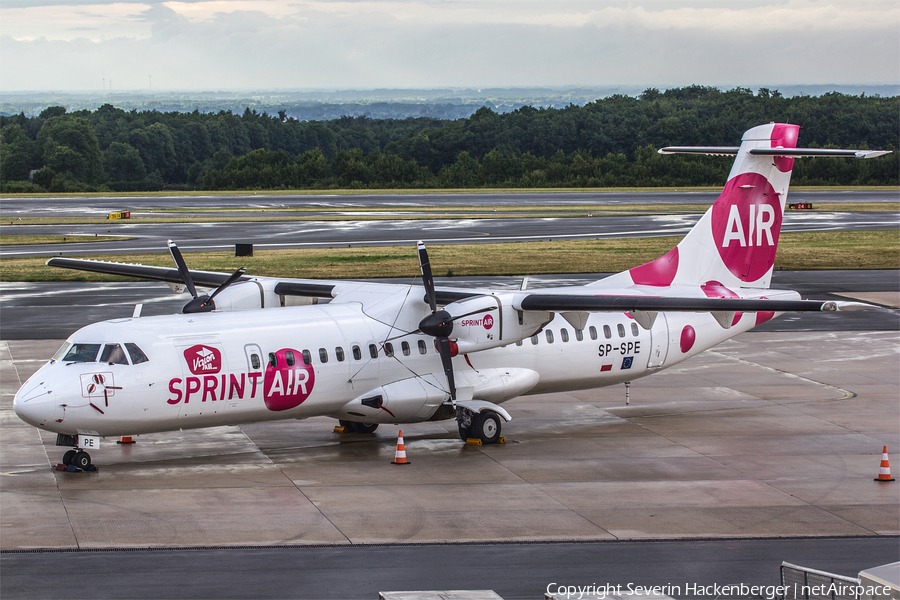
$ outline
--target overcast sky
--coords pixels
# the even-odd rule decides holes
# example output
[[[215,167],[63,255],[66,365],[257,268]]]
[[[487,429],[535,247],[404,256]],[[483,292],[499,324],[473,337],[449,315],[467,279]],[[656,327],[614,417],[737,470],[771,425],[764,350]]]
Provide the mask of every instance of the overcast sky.
[[[47,90],[100,90],[112,84],[114,91],[147,90],[151,77],[153,90],[306,89],[641,85],[663,88],[697,83],[722,87],[788,84],[900,84],[900,2],[896,0],[673,0],[669,1],[503,0],[253,0],[192,0],[165,2],[90,0],[1,0],[0,5],[0,91]]]

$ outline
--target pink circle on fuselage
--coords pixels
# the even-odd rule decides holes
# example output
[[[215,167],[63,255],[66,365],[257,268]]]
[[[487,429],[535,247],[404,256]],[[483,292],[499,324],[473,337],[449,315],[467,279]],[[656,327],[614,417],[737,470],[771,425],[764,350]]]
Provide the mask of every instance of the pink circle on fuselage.
[[[282,349],[275,352],[276,358],[276,367],[268,364],[265,371],[263,392],[265,405],[270,411],[280,411],[287,410],[297,407],[308,398],[312,391],[315,381],[315,372],[312,366],[304,363],[301,352],[291,349]],[[291,352],[293,365],[288,365],[287,352]]]
[[[680,348],[682,353],[687,353],[694,345],[696,338],[696,334],[694,328],[687,324],[682,331],[680,341]]]
[[[782,221],[781,203],[773,188],[766,178],[756,173],[743,173],[729,180],[720,196],[712,207],[711,225],[714,242],[724,264],[730,272],[742,281],[756,281],[768,272],[774,264]]]

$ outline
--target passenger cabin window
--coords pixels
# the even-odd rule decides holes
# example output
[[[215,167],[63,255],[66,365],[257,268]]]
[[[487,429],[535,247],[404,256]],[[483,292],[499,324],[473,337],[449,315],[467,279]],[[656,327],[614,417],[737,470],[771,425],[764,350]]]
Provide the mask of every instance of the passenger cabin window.
[[[561,340],[564,343],[569,341],[569,335],[567,329],[564,328],[560,330],[560,334]]]
[[[268,355],[269,361],[269,365],[274,368],[277,368],[277,358],[275,353],[269,353]]]
[[[633,336],[637,337],[639,336],[639,332],[638,325],[635,323],[631,323],[631,328],[632,334]]]
[[[128,363],[123,348],[118,344],[106,344],[101,355],[101,359],[100,362],[111,364],[118,364],[127,365]]]
[[[411,352],[410,346],[408,342],[404,340],[401,344],[401,346],[402,352],[404,356],[409,356]]]
[[[393,357],[394,353],[393,344],[389,342],[384,344],[385,354],[388,357]]]
[[[257,354],[253,353],[255,354],[251,354],[251,365],[254,370],[259,370],[261,366],[260,358]]]
[[[355,345],[352,348],[352,352],[354,360],[361,360],[362,355],[361,354],[361,350],[359,346]]]
[[[545,331],[545,335],[548,343],[553,343],[554,339],[554,338],[553,334],[551,330],[548,329]]]
[[[98,354],[100,350],[101,344],[89,344],[77,343],[72,345],[72,346],[66,354],[63,360],[65,362],[96,362]]]
[[[419,352],[422,356],[423,355],[427,353],[427,345],[424,340],[419,339],[421,340],[418,340],[418,346]]]
[[[285,353],[286,362],[288,366],[294,366],[295,362],[295,357],[293,351],[289,350],[288,349]]]
[[[603,328],[604,335],[606,339],[611,339],[612,335],[609,325],[604,325]]]
[[[589,331],[589,333],[591,340],[596,340],[598,336],[597,335],[597,331],[595,327],[594,326],[590,326]]]
[[[625,337],[625,330],[624,325],[620,323],[620,324],[617,325],[617,330],[619,337]]]
[[[312,361],[311,360],[311,354],[309,350],[308,349],[304,349],[301,353],[302,355],[303,361],[305,365],[310,365]]]
[[[132,364],[135,365],[145,363],[150,361],[143,352],[136,344],[132,343],[125,343],[125,346],[130,356]]]
[[[377,359],[378,355],[378,349],[376,345],[374,344],[369,344],[369,353],[372,359]]]
[[[328,358],[329,359],[327,350],[324,348],[320,348],[319,351],[319,356],[320,362],[324,364],[328,362]]]
[[[580,330],[576,329],[575,332],[575,336],[577,341],[583,341],[584,336],[583,335],[583,330]]]
[[[344,362],[345,356],[344,351],[342,347],[336,347],[335,350],[336,360],[337,358],[338,362]]]
[[[537,345],[539,340],[538,334],[535,334],[530,338],[533,345]]]

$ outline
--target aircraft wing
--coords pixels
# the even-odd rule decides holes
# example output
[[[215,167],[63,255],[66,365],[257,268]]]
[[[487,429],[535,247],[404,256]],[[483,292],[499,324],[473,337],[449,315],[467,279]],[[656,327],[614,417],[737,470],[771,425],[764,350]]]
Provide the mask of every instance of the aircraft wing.
[[[178,284],[184,284],[177,268],[173,268],[82,259],[76,259],[55,257],[48,260],[46,264],[49,266],[136,278]],[[194,283],[203,287],[219,287],[231,274],[225,273],[190,270]],[[249,280],[249,277],[242,277],[241,280]]]
[[[721,298],[616,294],[597,295],[593,288],[589,293],[572,293],[515,292],[513,305],[517,310],[556,312],[722,312],[729,311],[752,312],[786,312],[854,310],[870,307],[863,303],[788,299],[734,298]],[[82,259],[55,257],[48,260],[46,264],[52,266],[178,284],[183,282],[178,270],[173,268]],[[304,297],[334,298],[336,289],[349,282],[242,276],[238,281],[263,280],[276,281],[274,288],[275,294]],[[471,297],[495,294],[495,290],[448,288],[435,289],[436,302],[445,305]],[[219,286],[229,277],[228,273],[191,270],[191,275],[198,286],[213,288]]]
[[[869,307],[863,303],[808,300],[781,299],[685,297],[614,295],[582,295],[542,294],[536,293],[521,296],[514,305],[517,309],[554,312],[624,312],[633,311],[656,312],[707,312],[722,311],[755,312],[826,311],[849,310]]]

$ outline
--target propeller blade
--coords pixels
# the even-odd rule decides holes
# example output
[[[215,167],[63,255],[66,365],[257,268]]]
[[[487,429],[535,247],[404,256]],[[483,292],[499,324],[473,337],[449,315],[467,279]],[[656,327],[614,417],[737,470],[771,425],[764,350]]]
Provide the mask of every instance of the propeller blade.
[[[242,267],[237,270],[224,281],[209,297],[210,301],[214,299],[217,294],[218,294],[233,283],[238,279],[245,273],[246,269],[245,267]]]
[[[427,299],[433,313],[437,311],[437,307],[436,300],[433,277],[427,253],[424,242],[420,241],[417,244],[418,258],[421,271]]]
[[[455,407],[456,397],[456,389],[453,371],[450,341],[448,337],[437,337],[437,342],[438,348],[446,378],[448,383],[451,400]]]
[[[178,247],[172,240],[168,240],[168,244],[169,250],[177,266],[181,278],[192,297],[196,299],[198,295],[188,268]]]

